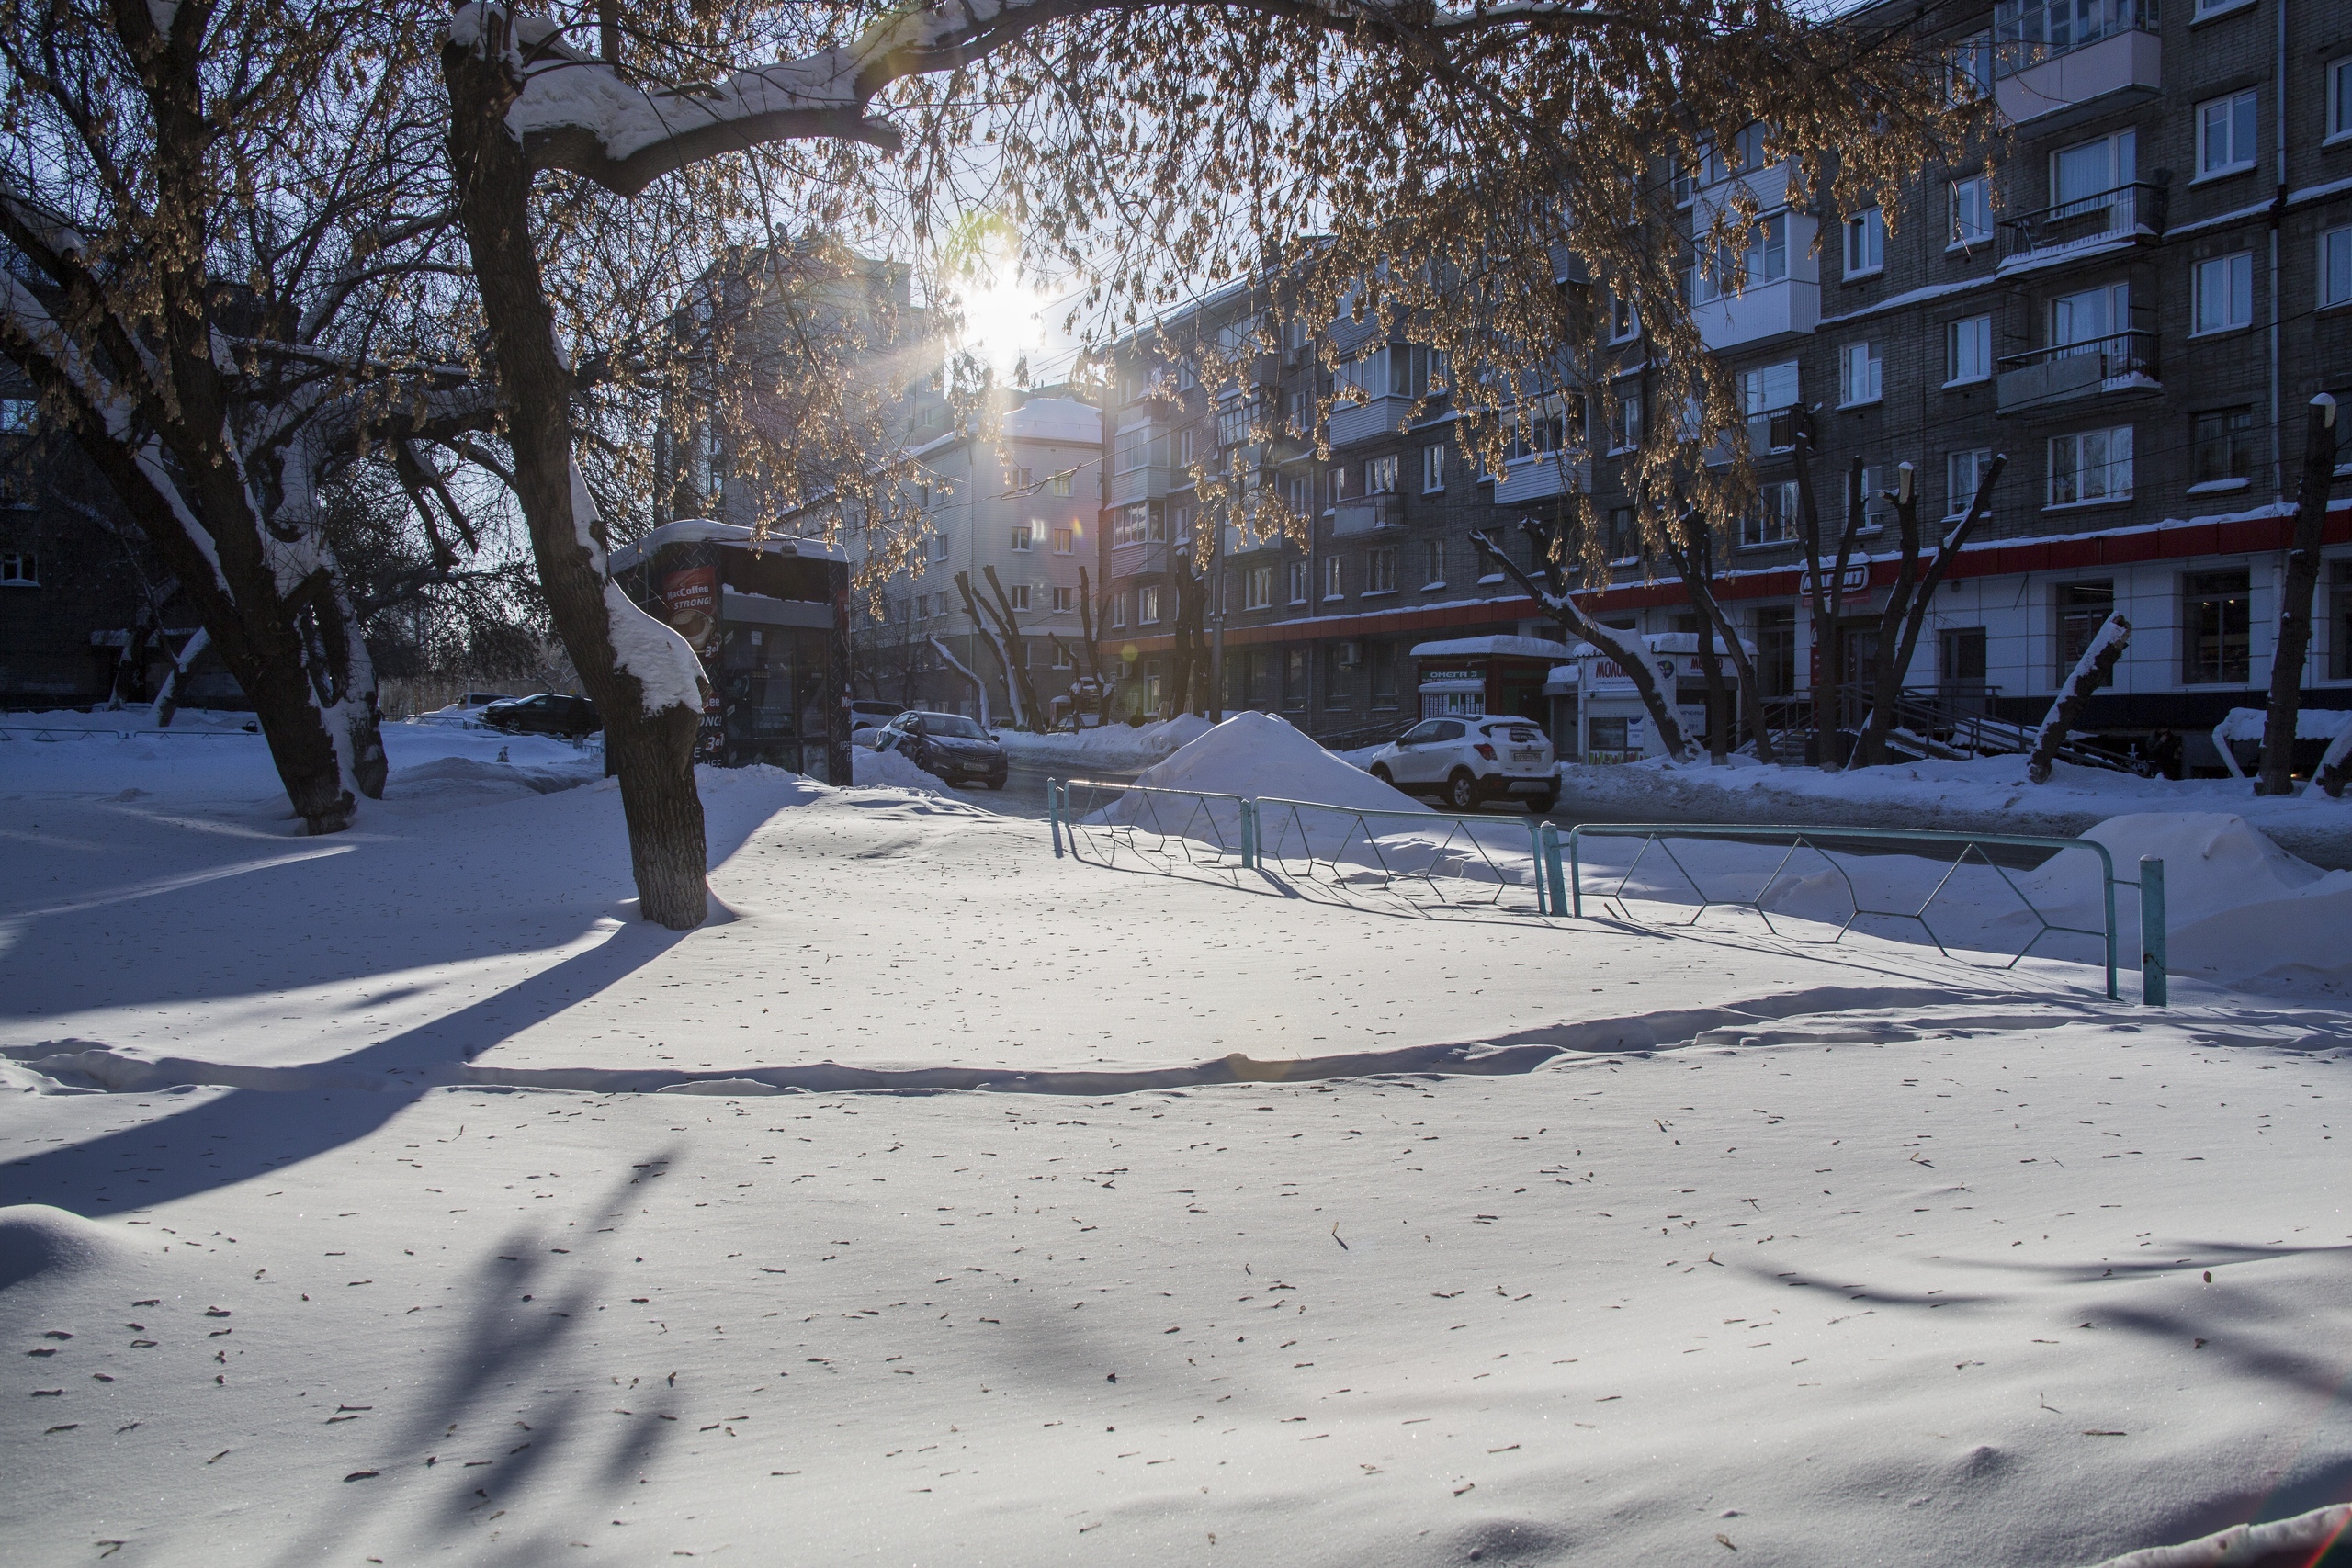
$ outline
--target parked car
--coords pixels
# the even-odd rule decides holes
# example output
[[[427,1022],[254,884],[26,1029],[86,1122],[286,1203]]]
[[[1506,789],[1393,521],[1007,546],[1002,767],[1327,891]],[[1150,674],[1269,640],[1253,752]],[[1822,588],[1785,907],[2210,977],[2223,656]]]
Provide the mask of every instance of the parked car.
[[[456,705],[467,708],[480,707],[493,703],[519,700],[512,694],[491,692],[468,691],[460,696]]]
[[[876,750],[896,750],[919,767],[950,784],[974,778],[994,790],[1005,787],[1009,757],[996,738],[969,718],[957,715],[917,710],[899,714],[885,726]]]
[[[883,701],[860,699],[849,703],[850,727],[853,734],[861,729],[884,728],[906,709],[899,705]]]
[[[1469,811],[1489,799],[1521,799],[1532,813],[1545,814],[1557,803],[1558,784],[1554,749],[1543,729],[1532,721],[1513,716],[1465,716],[1426,719],[1373,755],[1367,769],[1374,776],[1408,795],[1439,795],[1456,811]]]
[[[538,733],[568,738],[584,738],[602,729],[603,724],[593,703],[586,697],[544,693],[492,702],[481,711],[481,721],[488,727],[516,733]]]

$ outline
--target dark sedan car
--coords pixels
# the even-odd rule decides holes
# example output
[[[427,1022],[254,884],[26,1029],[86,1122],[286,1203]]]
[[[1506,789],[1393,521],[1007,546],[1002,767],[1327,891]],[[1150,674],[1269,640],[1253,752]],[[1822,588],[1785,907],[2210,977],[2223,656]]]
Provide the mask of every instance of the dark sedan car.
[[[514,733],[534,733],[577,739],[591,736],[603,728],[602,722],[593,703],[585,697],[543,693],[491,703],[480,714],[483,725]]]
[[[958,715],[923,711],[911,711],[899,715],[884,728],[878,749],[899,750],[919,767],[949,784],[976,779],[993,790],[1004,788],[1009,763],[1008,755],[994,737],[971,719]]]

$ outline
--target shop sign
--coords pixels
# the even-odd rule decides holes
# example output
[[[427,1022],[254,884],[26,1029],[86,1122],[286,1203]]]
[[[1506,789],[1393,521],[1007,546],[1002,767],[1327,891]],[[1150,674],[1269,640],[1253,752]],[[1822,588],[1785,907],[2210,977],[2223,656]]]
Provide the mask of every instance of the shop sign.
[[[1486,676],[1484,671],[1475,669],[1440,669],[1423,668],[1420,678],[1423,682],[1441,681],[1484,681]]]
[[[719,629],[718,608],[718,571],[716,566],[704,566],[669,573],[662,579],[661,593],[666,621],[690,644],[698,656],[707,659],[717,647]]]

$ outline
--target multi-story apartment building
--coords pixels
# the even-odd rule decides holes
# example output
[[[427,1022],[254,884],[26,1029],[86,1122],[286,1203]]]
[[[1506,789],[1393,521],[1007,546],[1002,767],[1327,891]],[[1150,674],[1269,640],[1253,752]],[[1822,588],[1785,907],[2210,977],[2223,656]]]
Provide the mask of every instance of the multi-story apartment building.
[[[1953,59],[1957,89],[1991,96],[1999,128],[1966,163],[1923,172],[1894,211],[1837,216],[1789,199],[1785,169],[1763,164],[1752,134],[1677,182],[1691,226],[1745,186],[1764,211],[1737,295],[1693,271],[1690,307],[1740,390],[1759,496],[1726,543],[1720,593],[1758,655],[1767,696],[1799,696],[1860,678],[1874,667],[1877,611],[1894,572],[1885,487],[1910,462],[1928,525],[1966,505],[1995,453],[2007,457],[1986,519],[1952,569],[1906,682],[1966,695],[2009,717],[2037,716],[2102,618],[2120,610],[2136,632],[2112,688],[2094,700],[2087,722],[2117,732],[2210,727],[2231,706],[2261,705],[2309,398],[2352,395],[2352,12],[2316,0],[1997,0],[1989,9],[1941,8],[1916,38]],[[1224,605],[1227,705],[1282,709],[1329,733],[1416,712],[1408,649],[1425,641],[1551,631],[1534,608],[1473,558],[1470,526],[1543,513],[1573,485],[1623,545],[1610,585],[1591,584],[1587,605],[1607,621],[1657,635],[1691,626],[1682,585],[1642,561],[1611,454],[1650,420],[1638,320],[1616,314],[1624,378],[1571,392],[1522,423],[1527,438],[1499,475],[1473,471],[1442,401],[1400,432],[1427,368],[1404,343],[1334,343],[1362,398],[1332,417],[1329,463],[1297,451],[1264,455],[1269,476],[1313,502],[1313,547],[1227,554],[1210,603]],[[1171,644],[1143,614],[1167,567],[1151,547],[1184,533],[1181,444],[1216,441],[1220,417],[1158,353],[1260,308],[1249,290],[1230,290],[1132,347],[1119,382],[1108,509],[1114,615],[1125,604],[1146,692]],[[1848,573],[1843,623],[1816,649],[1798,541],[1794,431],[1808,428],[1826,530],[1836,537],[1852,458],[1865,463],[1865,564]],[[2305,700],[2352,706],[2352,513],[2338,488]],[[1316,389],[1313,353],[1293,352],[1270,374],[1262,395],[1290,400]]]
[[[956,420],[944,400],[926,400],[912,429],[900,499],[905,512],[920,515],[913,558],[879,587],[879,615],[861,592],[853,616],[854,669],[859,694],[1010,723],[1019,710],[1008,660],[1023,669],[1047,718],[1067,701],[1085,644],[1080,594],[1099,585],[1094,532],[1101,503],[1101,411],[1066,388],[1007,394],[987,431]],[[1015,633],[1009,640],[974,622],[956,580],[961,573],[976,597],[994,604],[999,585]],[[854,529],[846,536],[858,567],[873,544]]]

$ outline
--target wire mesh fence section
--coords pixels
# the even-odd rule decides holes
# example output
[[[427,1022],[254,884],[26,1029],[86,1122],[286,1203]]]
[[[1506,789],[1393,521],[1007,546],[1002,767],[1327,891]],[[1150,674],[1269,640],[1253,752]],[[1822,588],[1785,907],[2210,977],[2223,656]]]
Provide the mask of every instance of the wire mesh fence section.
[[[1949,957],[1999,957],[2010,968],[2030,955],[2101,964],[2107,973],[2107,995],[2116,997],[2115,874],[2109,852],[2094,840],[1908,830],[1662,824],[1585,824],[1568,833],[1566,890],[1577,915],[1596,901],[1630,922],[1696,925],[1716,910],[1740,910],[1775,937],[1829,945],[1853,931],[1930,943]],[[1621,840],[1631,852],[1610,854],[1600,840]]]
[[[1369,899],[1433,916],[1454,912],[1544,914],[1537,819],[1453,816],[1426,811],[1364,808],[1264,796],[1254,802],[1255,865],[1296,888],[1351,901]]]
[[[1200,874],[1235,884],[1246,864],[1243,851],[1244,805],[1240,795],[1173,790],[1123,783],[1072,778],[1048,782],[1049,814],[1058,848],[1089,863],[1166,874]]]

